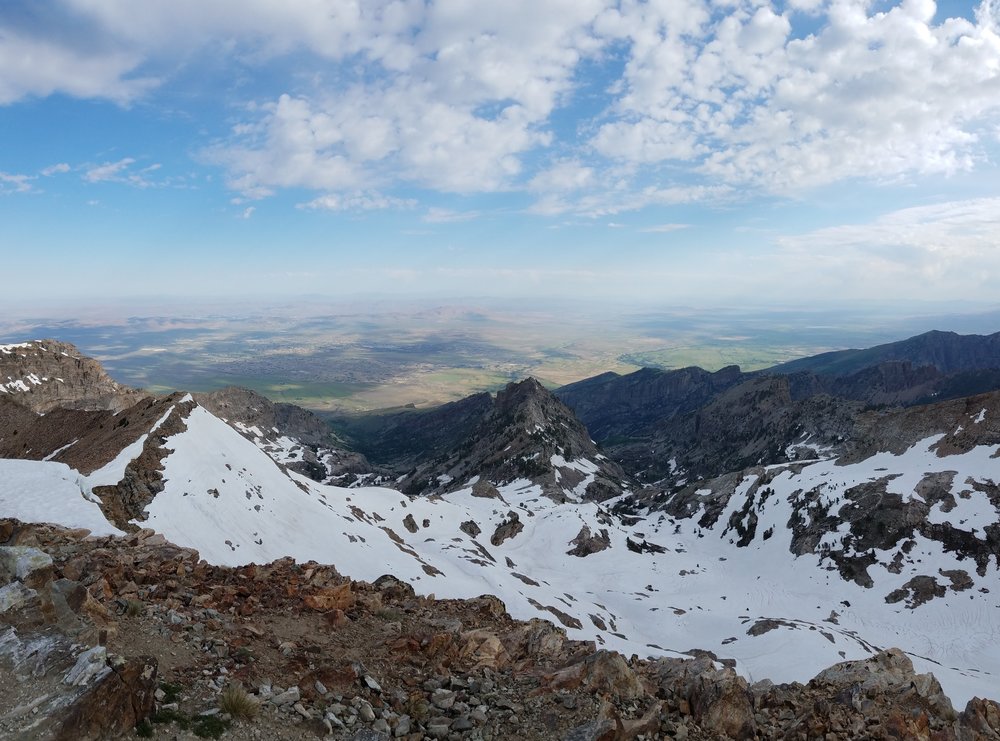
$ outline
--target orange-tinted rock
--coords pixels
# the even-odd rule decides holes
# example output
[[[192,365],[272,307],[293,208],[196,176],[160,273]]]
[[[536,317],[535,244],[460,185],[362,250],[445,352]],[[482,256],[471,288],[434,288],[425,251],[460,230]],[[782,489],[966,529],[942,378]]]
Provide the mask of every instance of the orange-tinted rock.
[[[115,668],[80,696],[68,709],[66,717],[59,722],[59,729],[54,738],[58,741],[85,741],[114,738],[134,734],[134,726],[149,715],[153,707],[157,673],[157,662],[154,658],[144,657]]]

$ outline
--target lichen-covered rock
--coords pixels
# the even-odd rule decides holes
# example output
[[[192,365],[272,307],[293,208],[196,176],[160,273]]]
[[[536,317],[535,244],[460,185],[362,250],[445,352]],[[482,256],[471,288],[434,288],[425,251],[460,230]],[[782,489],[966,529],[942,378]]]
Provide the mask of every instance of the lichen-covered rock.
[[[51,580],[52,574],[53,561],[49,555],[38,549],[24,546],[5,546],[0,548],[0,584],[5,584],[17,580],[32,588],[36,588]]]
[[[157,681],[157,663],[154,658],[145,657],[115,664],[67,708],[58,725],[58,730],[53,737],[55,741],[85,741],[114,738],[133,734],[134,727],[152,712]]]
[[[718,735],[738,739],[754,738],[756,727],[752,694],[746,681],[729,667],[718,669],[710,658],[703,656],[692,660],[664,658],[651,662],[652,671],[660,690],[663,694],[681,699],[686,702],[695,721],[703,728]]]
[[[546,677],[545,681],[548,686],[555,689],[583,689],[623,700],[634,700],[645,696],[646,692],[639,677],[632,669],[621,654],[604,650],[600,650],[591,655]]]

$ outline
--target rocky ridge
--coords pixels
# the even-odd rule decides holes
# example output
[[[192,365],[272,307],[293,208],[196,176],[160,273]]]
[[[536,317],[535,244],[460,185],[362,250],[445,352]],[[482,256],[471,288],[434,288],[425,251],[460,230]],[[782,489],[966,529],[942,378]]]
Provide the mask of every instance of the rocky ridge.
[[[37,413],[45,413],[55,408],[93,410],[121,411],[133,405],[147,395],[143,392],[120,384],[108,376],[98,361],[84,356],[71,344],[49,339],[14,344],[0,345],[0,399],[5,397]]]
[[[576,413],[608,455],[647,485],[668,489],[702,478],[711,478],[755,465],[781,464],[795,459],[791,452],[801,446],[841,452],[840,442],[851,438],[860,415],[872,409],[925,405],[944,400],[967,397],[1000,389],[1000,333],[983,337],[931,332],[907,340],[869,349],[827,353],[746,374],[734,365],[712,373],[694,367],[675,370],[643,369],[627,375],[607,374],[561,387],[554,392]]]
[[[379,451],[403,451],[425,436],[433,439],[431,448],[412,455],[392,453],[382,461],[397,477],[393,485],[411,495],[428,495],[457,490],[480,478],[500,486],[521,478],[539,484],[548,497],[601,500],[620,495],[631,488],[631,478],[615,463],[602,454],[575,415],[536,380],[531,378],[509,385],[492,397],[485,393],[427,412],[408,412],[368,416],[364,419],[340,423],[362,451],[372,450],[378,461]]]
[[[0,572],[3,592],[31,593],[24,603],[0,606],[0,663],[21,674],[17,686],[0,695],[0,729],[11,738],[60,738],[97,739],[131,735],[133,723],[143,735],[181,739],[223,735],[227,738],[436,739],[692,739],[850,738],[1000,739],[1000,705],[976,698],[957,713],[932,675],[916,674],[908,658],[895,649],[828,668],[806,684],[749,683],[708,656],[645,660],[596,649],[592,643],[567,640],[564,631],[542,620],[512,621],[499,599],[443,600],[415,595],[409,586],[388,575],[369,584],[343,578],[330,566],[284,560],[260,566],[214,567],[147,530],[125,538],[92,538],[83,532],[0,519],[0,564],[30,561],[33,566]],[[83,646],[70,655],[34,653],[34,671],[11,645],[29,645],[34,629],[81,638],[80,624],[93,629]],[[64,608],[56,619],[32,620],[30,602],[44,592],[80,594],[75,610]],[[150,658],[129,661],[115,657],[142,654]],[[55,702],[53,691],[69,700]]]

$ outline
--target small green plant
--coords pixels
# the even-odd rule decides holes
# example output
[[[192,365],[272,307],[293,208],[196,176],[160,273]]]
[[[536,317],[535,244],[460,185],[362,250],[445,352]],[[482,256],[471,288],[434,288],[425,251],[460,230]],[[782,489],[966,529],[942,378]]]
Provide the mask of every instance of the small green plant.
[[[220,699],[220,709],[235,719],[242,719],[251,720],[256,717],[259,707],[256,699],[251,696],[239,685],[229,685],[222,693]]]
[[[193,718],[191,724],[191,729],[195,735],[201,738],[210,738],[217,739],[221,737],[228,727],[227,723],[217,716],[211,715],[201,715]]]
[[[154,730],[152,725],[148,719],[144,719],[136,725],[135,731],[137,737],[144,738],[152,738],[154,735]]]
[[[125,614],[129,617],[139,617],[145,612],[145,606],[141,601],[137,600],[129,599],[126,604]]]
[[[176,723],[182,730],[186,730],[190,727],[191,721],[190,717],[183,713],[170,709],[162,709],[150,715],[150,722],[157,724],[163,724]]]
[[[160,688],[163,692],[165,696],[163,702],[167,704],[176,702],[180,699],[181,685],[173,684],[166,682],[160,682]]]

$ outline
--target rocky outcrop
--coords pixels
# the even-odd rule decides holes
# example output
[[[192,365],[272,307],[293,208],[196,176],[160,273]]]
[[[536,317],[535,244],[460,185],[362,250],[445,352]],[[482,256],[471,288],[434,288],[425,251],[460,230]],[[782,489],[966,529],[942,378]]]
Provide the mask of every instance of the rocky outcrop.
[[[505,541],[515,537],[523,530],[524,526],[516,512],[509,511],[507,516],[495,529],[490,541],[493,546],[499,546]]]
[[[632,486],[631,478],[617,464],[603,455],[575,415],[532,377],[521,382],[510,384],[493,396],[480,394],[430,410],[415,410],[332,419],[332,424],[367,457],[390,468],[399,488],[411,495],[432,495],[460,489],[474,481],[474,497],[497,497],[496,486],[522,479],[541,485],[545,494],[558,500],[569,498],[600,501],[620,495]]]
[[[5,397],[37,413],[45,413],[56,408],[87,410],[105,410],[116,412],[129,408],[145,396],[144,392],[120,384],[109,377],[98,361],[84,356],[71,344],[47,339],[9,345],[0,345],[0,397]]]
[[[691,739],[918,738],[964,741],[998,738],[1000,705],[976,698],[957,714],[932,676],[916,674],[908,658],[896,649],[833,666],[805,684],[775,685],[765,680],[752,685],[705,653],[693,659],[639,660],[567,639],[565,630],[545,620],[512,621],[500,599],[442,600],[416,595],[410,586],[387,574],[372,584],[344,579],[333,567],[284,559],[268,564],[229,568],[209,566],[193,551],[176,548],[148,530],[123,538],[92,538],[63,529],[0,520],[0,541],[18,549],[0,553],[3,569],[35,583],[73,579],[108,613],[107,647],[71,650],[69,642],[43,645],[18,630],[16,645],[0,631],[0,664],[16,654],[22,664],[0,673],[0,733],[13,738],[71,738],[113,738],[130,729],[155,701],[151,721],[168,729],[229,727],[241,737],[401,738],[415,741],[430,738],[604,739],[671,738]],[[220,689],[239,684],[257,717],[242,720],[220,712]],[[160,659],[161,674],[149,658],[122,663],[112,658],[123,646]],[[53,690],[74,700],[66,712],[38,698]],[[51,667],[46,678],[31,673],[39,665]]]
[[[475,496],[492,496],[492,491],[485,486],[505,484],[520,479],[529,480],[540,485],[548,496],[562,501],[567,498],[601,500],[620,495],[630,487],[630,479],[618,465],[601,454],[587,431],[569,410],[533,378],[510,385],[499,392],[461,443],[429,460],[430,456],[418,462],[398,484],[409,494],[428,494],[448,491],[466,486],[468,481],[478,476]]]
[[[754,714],[754,698],[745,680],[729,667],[718,668],[711,659],[703,656],[692,660],[670,659],[659,659],[653,662],[650,670],[660,694],[677,705],[683,714],[688,715],[702,728],[723,737],[740,739],[753,738],[756,731],[756,722]]]
[[[151,657],[130,660],[109,653],[102,643],[115,631],[110,614],[80,582],[57,576],[53,559],[45,551],[26,545],[0,546],[0,733],[4,738],[64,741],[111,739],[133,734],[136,726],[152,711],[157,674],[157,661]],[[0,530],[0,540],[11,540],[24,531],[8,520]]]
[[[575,546],[566,553],[580,557],[584,557],[605,550],[611,546],[610,537],[607,529],[601,529],[600,534],[596,535],[591,532],[589,526],[584,525],[576,537],[569,544]]]

